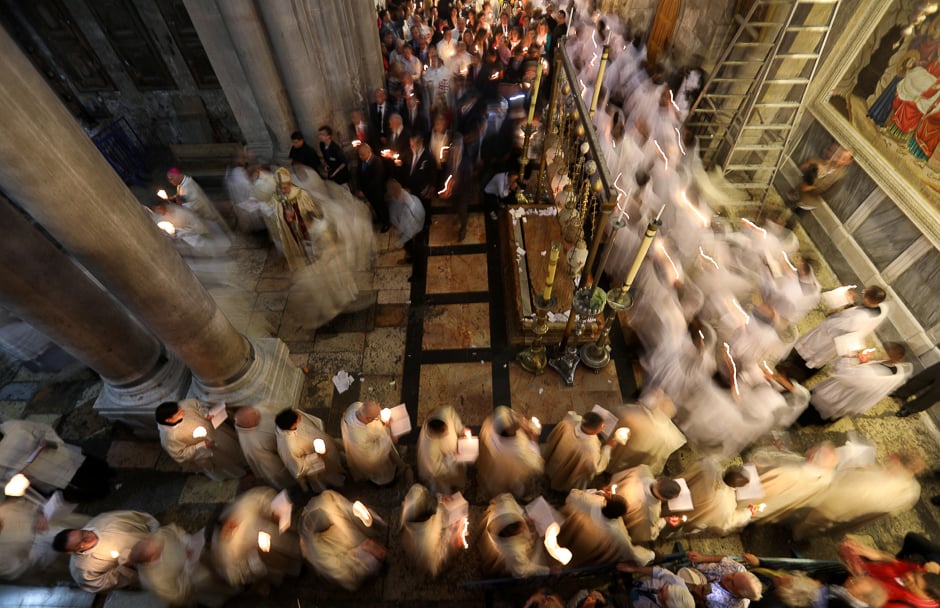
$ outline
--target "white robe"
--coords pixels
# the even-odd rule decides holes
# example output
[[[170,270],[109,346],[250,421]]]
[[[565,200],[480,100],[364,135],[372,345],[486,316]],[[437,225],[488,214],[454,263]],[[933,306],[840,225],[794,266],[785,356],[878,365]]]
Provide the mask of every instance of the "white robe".
[[[459,433],[464,427],[455,409],[449,406],[442,406],[429,414],[420,432],[417,445],[417,464],[418,478],[430,488],[432,492],[450,494],[464,487],[466,479],[466,464],[456,462]],[[447,425],[447,430],[442,437],[431,437],[427,431],[427,420],[440,419]]]
[[[15,475],[22,472],[38,490],[49,493],[57,489],[65,489],[85,459],[79,447],[65,443],[48,424],[24,420],[8,420],[0,425],[3,437],[0,441],[0,474],[4,485]]]
[[[295,479],[285,465],[278,450],[278,441],[272,414],[265,410],[259,408],[260,420],[256,427],[246,428],[235,425],[235,429],[238,437],[239,444],[247,462],[254,474],[263,482],[278,489],[283,489],[295,485]]]
[[[752,519],[756,523],[779,523],[794,517],[828,487],[834,475],[834,470],[810,461],[801,455],[774,449],[761,449],[751,454],[751,459],[757,468],[764,496],[760,501],[765,505],[764,510],[755,514]]]
[[[307,503],[301,517],[301,546],[302,554],[320,576],[350,591],[357,589],[366,579],[378,573],[383,564],[361,546],[374,536],[374,531],[355,516],[350,500],[331,490],[327,490]]]
[[[183,419],[174,426],[158,424],[161,445],[175,462],[201,472],[214,481],[220,481],[239,478],[245,474],[245,461],[235,433],[231,428],[223,424],[219,428],[215,428],[207,417],[209,409],[196,399],[187,399],[178,403],[183,413]],[[206,435],[202,438],[193,438],[193,432],[200,426],[205,429]],[[216,443],[211,449],[205,445],[206,439]]]
[[[262,581],[279,585],[285,576],[297,576],[300,571],[300,551],[298,534],[291,529],[280,533],[277,519],[273,512],[272,503],[277,494],[272,488],[256,487],[241,494],[223,510],[213,537],[212,556],[216,570],[231,586],[243,586]],[[259,531],[267,533],[271,540],[271,551],[266,553],[261,551],[258,544]]]
[[[573,559],[567,567],[575,567],[622,561],[630,562],[643,566],[651,562],[655,556],[654,551],[633,544],[623,519],[619,517],[612,519],[605,517],[601,511],[605,503],[604,496],[588,491],[573,489],[568,495],[563,512],[566,518],[559,535],[559,543],[572,551]]]
[[[589,482],[599,473],[606,469],[610,459],[611,449],[607,444],[602,445],[598,435],[588,435],[581,430],[582,416],[573,411],[569,411],[564,419],[557,424],[549,436],[544,446],[545,470],[550,480],[552,490],[565,491],[575,488],[585,489]],[[611,434],[614,429],[607,429]]]
[[[852,332],[859,333],[859,339],[864,339],[874,331],[886,317],[888,308],[886,303],[882,302],[877,310],[859,306],[852,307],[830,316],[796,342],[795,349],[810,368],[815,369],[821,368],[838,356],[834,341],[836,337]]]
[[[528,485],[544,472],[544,462],[537,443],[533,440],[520,428],[513,437],[503,437],[496,430],[493,424],[493,416],[489,416],[483,423],[480,433],[480,451],[477,463],[478,479],[482,497],[493,497],[504,492],[509,492],[520,499],[526,495]]]
[[[341,487],[345,480],[339,449],[334,439],[325,432],[323,423],[320,419],[304,412],[298,411],[300,418],[296,430],[276,429],[277,450],[291,475],[299,482],[302,488],[320,492],[329,487]],[[325,453],[321,455],[314,450],[314,443],[317,438],[325,443]]]
[[[367,479],[378,485],[390,484],[394,479],[399,458],[391,437],[389,428],[378,419],[365,424],[356,415],[364,403],[356,402],[348,406],[341,423],[342,438],[348,465],[353,478],[358,480]]]
[[[489,505],[481,523],[482,528],[478,541],[481,567],[484,571],[496,576],[508,574],[515,578],[524,578],[532,576],[549,574],[549,568],[541,563],[545,555],[536,532],[529,525],[523,510],[510,494],[504,493],[494,498]],[[517,535],[504,537],[499,536],[499,532],[509,525],[516,523],[522,524],[521,532]]]
[[[725,484],[722,478],[722,469],[714,459],[707,459],[703,462],[699,462],[683,473],[690,491],[694,508],[686,513],[687,521],[682,524],[682,532],[702,532],[724,536],[738,531],[750,522],[751,514],[748,508],[739,508],[735,489]]]
[[[913,367],[908,363],[899,363],[894,370],[876,361],[861,363],[855,358],[843,358],[836,364],[833,374],[815,386],[811,394],[811,403],[824,419],[833,419],[845,416],[863,414],[910,378]]]
[[[632,540],[636,542],[643,542],[655,540],[665,524],[661,517],[662,502],[652,494],[651,487],[655,479],[649,467],[644,464],[613,475],[610,481],[610,485],[617,484],[616,494],[626,499],[628,512],[622,517]]]
[[[410,489],[402,504],[401,526],[402,544],[412,564],[420,571],[432,577],[436,577],[440,573],[446,562],[456,552],[458,543],[462,546],[463,521],[459,521],[449,526],[447,511],[441,497],[433,495],[428,489],[419,484],[414,484]]]
[[[79,528],[87,524],[90,516],[79,514],[71,514],[49,521],[45,531],[38,531],[34,528],[42,513],[39,505],[27,499],[6,497],[0,505],[0,580],[15,580],[31,569],[40,570],[47,568],[58,557],[63,555],[52,549],[52,542],[56,534],[64,529]]]
[[[187,555],[191,536],[173,523],[159,529],[154,535],[162,544],[162,550],[159,557],[153,561],[136,565],[142,587],[170,606],[184,606],[193,605],[220,606],[234,590],[226,586],[200,557]],[[195,534],[202,534],[202,529]]]
[[[630,436],[626,444],[622,446],[618,444],[613,447],[607,470],[612,473],[628,468],[640,465],[648,465],[653,473],[661,473],[670,455],[686,443],[686,438],[665,412],[659,407],[650,408],[640,402],[611,407],[611,411],[618,416],[618,425],[630,429]]]
[[[70,560],[70,571],[73,578],[80,588],[91,593],[97,593],[130,586],[137,585],[139,576],[134,568],[126,565],[131,551],[138,542],[145,539],[159,528],[159,522],[149,514],[133,511],[110,511],[92,518],[83,529],[94,532],[98,538],[97,544],[84,552],[73,554]]]

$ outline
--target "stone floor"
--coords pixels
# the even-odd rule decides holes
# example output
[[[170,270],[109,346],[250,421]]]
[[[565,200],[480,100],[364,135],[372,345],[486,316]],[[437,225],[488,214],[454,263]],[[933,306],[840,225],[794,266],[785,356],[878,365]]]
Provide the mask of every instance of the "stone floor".
[[[467,424],[477,428],[495,405],[506,404],[548,422],[559,420],[566,410],[587,411],[595,404],[618,403],[632,398],[642,380],[633,354],[615,329],[612,362],[598,374],[579,368],[574,387],[567,387],[554,371],[535,377],[518,366],[506,333],[496,219],[474,207],[466,240],[458,243],[455,215],[440,205],[433,210],[427,255],[417,255],[413,267],[404,265],[393,234],[377,234],[378,253],[374,270],[357,278],[363,293],[358,311],[342,315],[319,329],[303,326],[302,304],[288,297],[289,273],[277,254],[260,239],[239,236],[231,255],[235,274],[224,282],[209,278],[209,289],[236,328],[249,337],[279,337],[288,344],[293,362],[307,377],[300,407],[324,419],[330,432],[338,437],[340,416],[348,404],[367,397],[392,406],[403,401],[416,422],[438,404],[454,404]],[[95,414],[91,407],[101,387],[95,375],[81,366],[50,361],[44,371],[29,371],[37,365],[8,362],[0,367],[0,418],[24,417],[53,424],[63,437],[106,459],[118,472],[111,498],[81,508],[90,514],[118,507],[150,511],[163,523],[175,522],[192,532],[211,524],[225,503],[251,484],[251,480],[212,482],[201,476],[184,474],[155,441],[141,439]],[[389,559],[385,574],[353,595],[326,584],[310,571],[263,596],[248,592],[228,603],[232,606],[469,606],[482,605],[483,594],[463,584],[481,578],[471,545],[437,581],[419,578],[408,568],[393,528],[388,533]],[[940,492],[940,480],[931,472],[940,460],[936,429],[925,414],[905,419],[895,418],[890,404],[883,403],[862,417],[793,433],[788,440],[801,449],[825,438],[841,441],[849,431],[859,432],[878,444],[880,459],[895,445],[915,445],[925,452],[931,467],[923,477],[923,498],[911,512],[861,530],[886,549],[897,548],[904,532],[912,530],[935,536],[940,528],[940,511],[926,499]],[[68,584],[67,572],[61,563],[56,570],[31,577],[19,586],[0,587],[0,606],[148,606],[157,604],[143,592],[123,591],[98,599],[71,588],[50,586]],[[764,556],[789,556],[789,533],[785,527],[750,527],[741,535],[722,539],[699,537],[683,540],[684,546],[701,552],[739,554],[745,549]],[[411,482],[411,474],[401,476],[394,488],[379,490],[356,483],[343,492],[368,504],[388,522],[397,521],[401,501]],[[823,536],[798,546],[804,556],[834,559],[833,539]],[[473,476],[465,495],[471,503],[471,524],[478,521],[485,504],[477,499]],[[356,378],[349,391],[338,393],[331,378],[342,369]],[[674,473],[696,456],[687,449],[670,460],[669,470]],[[821,279],[827,288],[839,283],[832,273],[822,272]],[[657,548],[667,553],[673,550],[673,540],[662,540]],[[292,496],[299,508],[308,498],[298,493]],[[502,598],[499,605],[513,605],[515,599]],[[404,457],[413,464],[413,448]]]

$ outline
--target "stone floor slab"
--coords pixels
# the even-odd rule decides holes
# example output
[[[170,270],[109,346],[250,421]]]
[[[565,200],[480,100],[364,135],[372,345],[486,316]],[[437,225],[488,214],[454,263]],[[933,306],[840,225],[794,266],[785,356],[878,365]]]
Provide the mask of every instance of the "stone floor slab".
[[[486,254],[469,254],[467,255],[454,255],[432,256],[428,259],[427,270],[427,293],[443,293],[484,292],[488,291]]]
[[[396,376],[401,374],[404,362],[406,327],[388,327],[386,328],[377,328],[366,336],[365,347],[363,354],[363,360],[362,371],[367,374],[388,375]]]
[[[0,400],[28,401],[40,390],[41,386],[39,382],[13,382],[0,387]]]
[[[426,310],[424,319],[423,348],[427,350],[481,348],[490,347],[490,305],[486,303],[452,305],[431,306]]]
[[[426,364],[421,366],[420,379],[420,394],[418,412],[418,423],[422,423],[428,412],[442,405],[451,405],[458,411],[464,424],[478,426],[492,413],[494,405],[492,394],[492,368],[489,362],[481,363],[437,364]]]
[[[411,300],[411,293],[410,289],[390,290],[383,289],[378,291],[377,303],[381,305],[384,304],[410,304]]]
[[[155,442],[129,441],[113,441],[108,451],[107,462],[112,468],[155,469],[160,456],[165,453],[160,444]]]
[[[362,351],[365,344],[366,334],[362,332],[344,332],[340,333],[317,333],[313,353],[345,352],[351,352]]]
[[[202,475],[188,475],[179,500],[180,504],[228,503],[236,496],[239,480],[213,481]]]
[[[405,326],[408,321],[408,314],[409,306],[402,304],[377,304],[375,311],[375,323],[376,327],[394,327]]]
[[[471,213],[468,218],[466,238],[462,241],[458,240],[459,227],[456,215],[434,216],[432,220],[429,235],[429,246],[434,247],[458,245],[481,244],[486,242],[485,217],[482,213]]]

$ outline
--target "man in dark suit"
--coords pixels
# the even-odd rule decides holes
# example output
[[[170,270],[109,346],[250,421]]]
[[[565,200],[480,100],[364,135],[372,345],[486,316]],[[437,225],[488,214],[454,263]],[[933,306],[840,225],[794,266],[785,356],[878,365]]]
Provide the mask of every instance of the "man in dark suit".
[[[426,113],[422,107],[417,96],[412,96],[406,99],[406,107],[402,114],[403,121],[406,128],[412,135],[419,134],[426,138],[429,134],[430,129],[429,120]]]
[[[378,224],[381,226],[381,232],[386,233],[390,227],[390,219],[388,205],[385,199],[385,191],[386,173],[382,160],[374,154],[370,145],[364,143],[357,148],[360,161],[357,176],[358,196],[368,201],[374,210]]]
[[[412,194],[418,197],[427,212],[436,187],[437,174],[436,164],[430,152],[426,147],[423,135],[419,133],[412,133],[410,140],[410,154],[404,166],[406,171],[404,184]],[[430,217],[430,213],[426,213],[426,218]]]
[[[940,361],[926,368],[893,392],[890,396],[902,405],[896,415],[900,417],[906,417],[930,408],[940,400]]]
[[[375,102],[370,105],[370,117],[371,135],[374,140],[368,143],[377,147],[387,135],[390,117],[393,112],[391,106],[387,100],[387,95],[385,89],[380,88],[375,91]]]

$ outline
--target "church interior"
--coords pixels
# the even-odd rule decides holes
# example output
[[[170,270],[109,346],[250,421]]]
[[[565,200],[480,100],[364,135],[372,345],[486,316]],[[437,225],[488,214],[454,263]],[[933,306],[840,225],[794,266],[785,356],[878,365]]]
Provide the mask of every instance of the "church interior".
[[[696,565],[690,555],[782,557],[783,568],[822,568],[842,559],[844,534],[894,555],[911,532],[940,543],[940,435],[932,402],[904,416],[903,380],[936,372],[940,326],[940,167],[936,159],[940,11],[925,0],[595,0],[451,1],[313,0],[0,0],[0,103],[5,137],[0,144],[0,315],[0,443],[6,497],[0,505],[0,555],[10,566],[0,566],[0,606],[550,606],[528,598],[542,588],[572,599],[580,589],[601,589],[610,605],[640,604],[616,559],[581,560],[574,533],[556,518],[575,561],[559,560],[529,509],[533,571],[493,570],[485,551],[499,465],[482,475],[482,455],[458,487],[465,509],[436,540],[443,565],[432,575],[415,558],[403,512],[421,482],[422,438],[440,407],[451,406],[481,452],[505,405],[550,463],[556,429],[595,410],[612,417],[600,439],[612,461],[643,439],[640,425],[616,436],[639,410],[662,457],[654,473],[685,480],[744,464],[760,472],[757,499],[730,499],[741,524],[697,527],[696,508],[657,501],[653,537],[632,540],[667,566]],[[233,503],[266,480],[253,464],[245,475],[218,476],[170,453],[158,406],[192,399],[220,408],[230,420],[253,406],[273,416],[288,407],[311,417],[344,452],[345,484],[285,487],[303,554],[282,570],[252,539],[253,568],[272,573],[174,602],[128,562],[132,584],[83,586],[67,555],[49,550],[63,494],[38,479],[10,490],[49,445],[70,444],[110,468],[106,494],[70,504],[63,521],[82,521],[115,510],[143,511],[184,536],[187,586],[213,559]],[[308,541],[308,503],[337,494],[367,507],[372,571],[355,585],[324,573],[325,546]],[[779,458],[813,461],[820,444],[840,455],[829,477],[859,475],[841,497],[861,514],[827,517],[815,503],[762,521]],[[379,88],[404,116],[420,97],[426,125],[406,124],[440,160],[439,180],[412,197],[419,218],[410,226],[380,184],[385,216],[368,193],[368,167],[378,164],[406,186],[420,164],[383,113],[374,123]],[[409,430],[395,437],[393,481],[382,484],[355,474],[347,441],[349,411],[373,401],[388,409],[402,404]],[[576,491],[612,500],[623,471],[610,463],[561,492],[552,473],[537,476],[512,498],[523,508],[541,495],[559,519]],[[792,319],[766,282],[797,274],[803,260],[817,289],[800,300]],[[828,339],[826,358],[800,346],[842,314],[876,308],[877,319]],[[467,27],[469,15],[490,32],[458,46],[468,63],[451,71],[438,42]],[[13,453],[15,420],[54,430],[31,454]],[[822,395],[840,381],[845,393],[872,403],[827,413]],[[873,360],[898,380],[891,386],[848,374],[844,368]],[[352,179],[335,179],[327,141],[337,143]],[[11,512],[22,507],[42,525],[16,535]],[[419,44],[402,15],[437,16],[414,31],[435,43]],[[297,130],[316,152],[307,162],[294,158]],[[917,461],[894,486],[899,451]],[[504,13],[525,42],[498,35]],[[193,182],[209,208],[198,210],[186,197]],[[270,186],[265,199],[255,198],[257,168]],[[233,167],[243,172],[249,200],[240,200]],[[883,304],[869,306],[867,285],[881,287]],[[432,128],[440,115],[448,118],[443,145]],[[433,497],[440,515],[459,499]],[[417,57],[413,81],[397,66]],[[192,238],[185,222],[212,225]],[[238,421],[211,422],[234,436]]]

